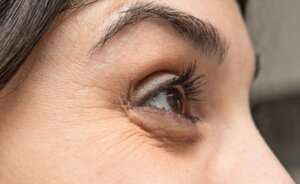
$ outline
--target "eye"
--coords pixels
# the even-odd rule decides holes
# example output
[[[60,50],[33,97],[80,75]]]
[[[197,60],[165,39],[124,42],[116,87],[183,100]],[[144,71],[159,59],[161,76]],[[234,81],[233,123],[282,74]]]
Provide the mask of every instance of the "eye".
[[[199,126],[202,126],[202,116],[200,106],[198,102],[202,99],[202,95],[206,81],[204,75],[195,73],[196,67],[195,63],[190,63],[187,68],[183,68],[181,74],[176,74],[176,72],[161,71],[151,74],[132,87],[128,95],[129,103],[126,107],[128,118],[142,129],[151,134],[151,137],[157,139],[164,146],[169,147],[184,148],[185,146],[189,146],[196,142],[200,138]]]
[[[176,88],[172,88],[164,90],[159,92],[148,100],[149,101],[146,101],[145,105],[150,107],[175,113],[185,115],[185,108],[186,110],[185,104],[184,93],[183,95],[179,88],[180,87]]]
[[[138,87],[133,90],[134,92],[131,99],[131,104],[137,107],[142,107],[155,110],[168,115],[173,115],[174,118],[178,118],[195,122],[199,119],[195,109],[193,105],[197,104],[199,97],[203,92],[205,83],[204,76],[202,74],[195,76],[196,65],[192,63],[189,67],[185,68],[181,75],[177,75],[165,72],[159,72],[151,75],[141,82]]]

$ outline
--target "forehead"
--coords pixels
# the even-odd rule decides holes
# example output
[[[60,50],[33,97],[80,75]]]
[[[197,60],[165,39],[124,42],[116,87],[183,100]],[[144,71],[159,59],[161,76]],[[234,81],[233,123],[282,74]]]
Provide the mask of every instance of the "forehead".
[[[230,45],[230,50],[234,52],[240,52],[241,48],[241,42],[249,50],[250,46],[247,33],[245,27],[244,22],[240,14],[239,9],[235,0],[158,0],[93,0],[91,1],[80,1],[86,5],[80,6],[80,11],[76,11],[75,16],[70,16],[64,19],[63,26],[67,25],[67,28],[63,28],[63,30],[74,30],[67,33],[76,36],[84,28],[86,34],[89,29],[88,35],[78,38],[83,41],[95,44],[95,40],[99,40],[109,25],[110,24],[118,19],[122,13],[122,11],[126,11],[133,4],[139,2],[149,2],[166,6],[178,11],[184,12],[201,20],[211,24],[223,35]],[[72,12],[74,9],[70,9]],[[74,27],[78,27],[75,30]]]

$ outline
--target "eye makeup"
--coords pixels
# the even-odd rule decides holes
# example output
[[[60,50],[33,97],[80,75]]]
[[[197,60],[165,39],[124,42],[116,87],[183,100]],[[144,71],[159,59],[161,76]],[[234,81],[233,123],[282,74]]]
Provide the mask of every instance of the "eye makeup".
[[[201,122],[202,118],[196,113],[198,110],[193,109],[191,104],[199,102],[201,99],[201,95],[204,91],[204,88],[206,84],[205,76],[202,74],[196,74],[197,67],[196,62],[190,62],[187,67],[183,67],[181,75],[177,75],[170,72],[162,71],[150,75],[144,79],[135,87],[131,90],[131,94],[129,96],[129,105],[128,112],[129,118],[141,128],[150,133],[151,136],[157,139],[165,145],[190,145],[195,142],[199,137],[197,125]]]
[[[183,71],[179,76],[165,72],[158,72],[145,79],[134,91],[135,91],[131,98],[131,102],[134,106],[143,107],[155,108],[158,110],[166,111],[172,113],[168,108],[162,108],[156,107],[160,105],[150,105],[159,103],[151,103],[156,101],[152,99],[159,97],[163,100],[160,96],[169,94],[168,98],[170,99],[170,94],[175,93],[175,97],[173,94],[171,100],[176,100],[183,104],[183,108],[185,113],[175,113],[176,115],[193,122],[199,121],[201,117],[194,116],[191,109],[190,104],[197,102],[201,100],[201,95],[204,91],[204,87],[206,83],[205,77],[202,73],[196,76],[195,72],[197,67],[195,62],[190,64]]]

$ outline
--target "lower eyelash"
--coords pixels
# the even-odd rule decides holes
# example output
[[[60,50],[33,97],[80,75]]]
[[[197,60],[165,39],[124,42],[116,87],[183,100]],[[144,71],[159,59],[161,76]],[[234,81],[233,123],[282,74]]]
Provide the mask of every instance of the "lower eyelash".
[[[145,110],[149,109],[150,110],[151,108],[151,111],[155,111],[157,113],[161,113],[159,114],[170,116],[177,119],[191,122],[192,123],[201,122],[202,120],[203,119],[197,116],[191,116],[180,114],[175,113],[171,111],[168,111],[164,110],[154,107],[140,107],[140,108]]]

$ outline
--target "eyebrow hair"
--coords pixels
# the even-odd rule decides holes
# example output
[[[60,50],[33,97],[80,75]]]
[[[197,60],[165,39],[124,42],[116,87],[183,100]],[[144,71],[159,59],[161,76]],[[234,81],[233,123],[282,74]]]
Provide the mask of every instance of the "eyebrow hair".
[[[150,18],[162,20],[177,30],[183,37],[192,42],[195,46],[199,48],[202,53],[206,55],[211,59],[222,61],[225,57],[228,49],[228,45],[226,40],[221,35],[218,29],[214,27],[211,23],[199,19],[189,14],[172,8],[164,5],[156,4],[152,2],[148,3],[139,2],[131,5],[127,10],[120,12],[121,15],[117,21],[113,23],[106,29],[106,33],[97,43],[92,49],[92,53],[96,51],[98,47],[102,48],[105,43],[115,35],[127,26],[136,24]]]

